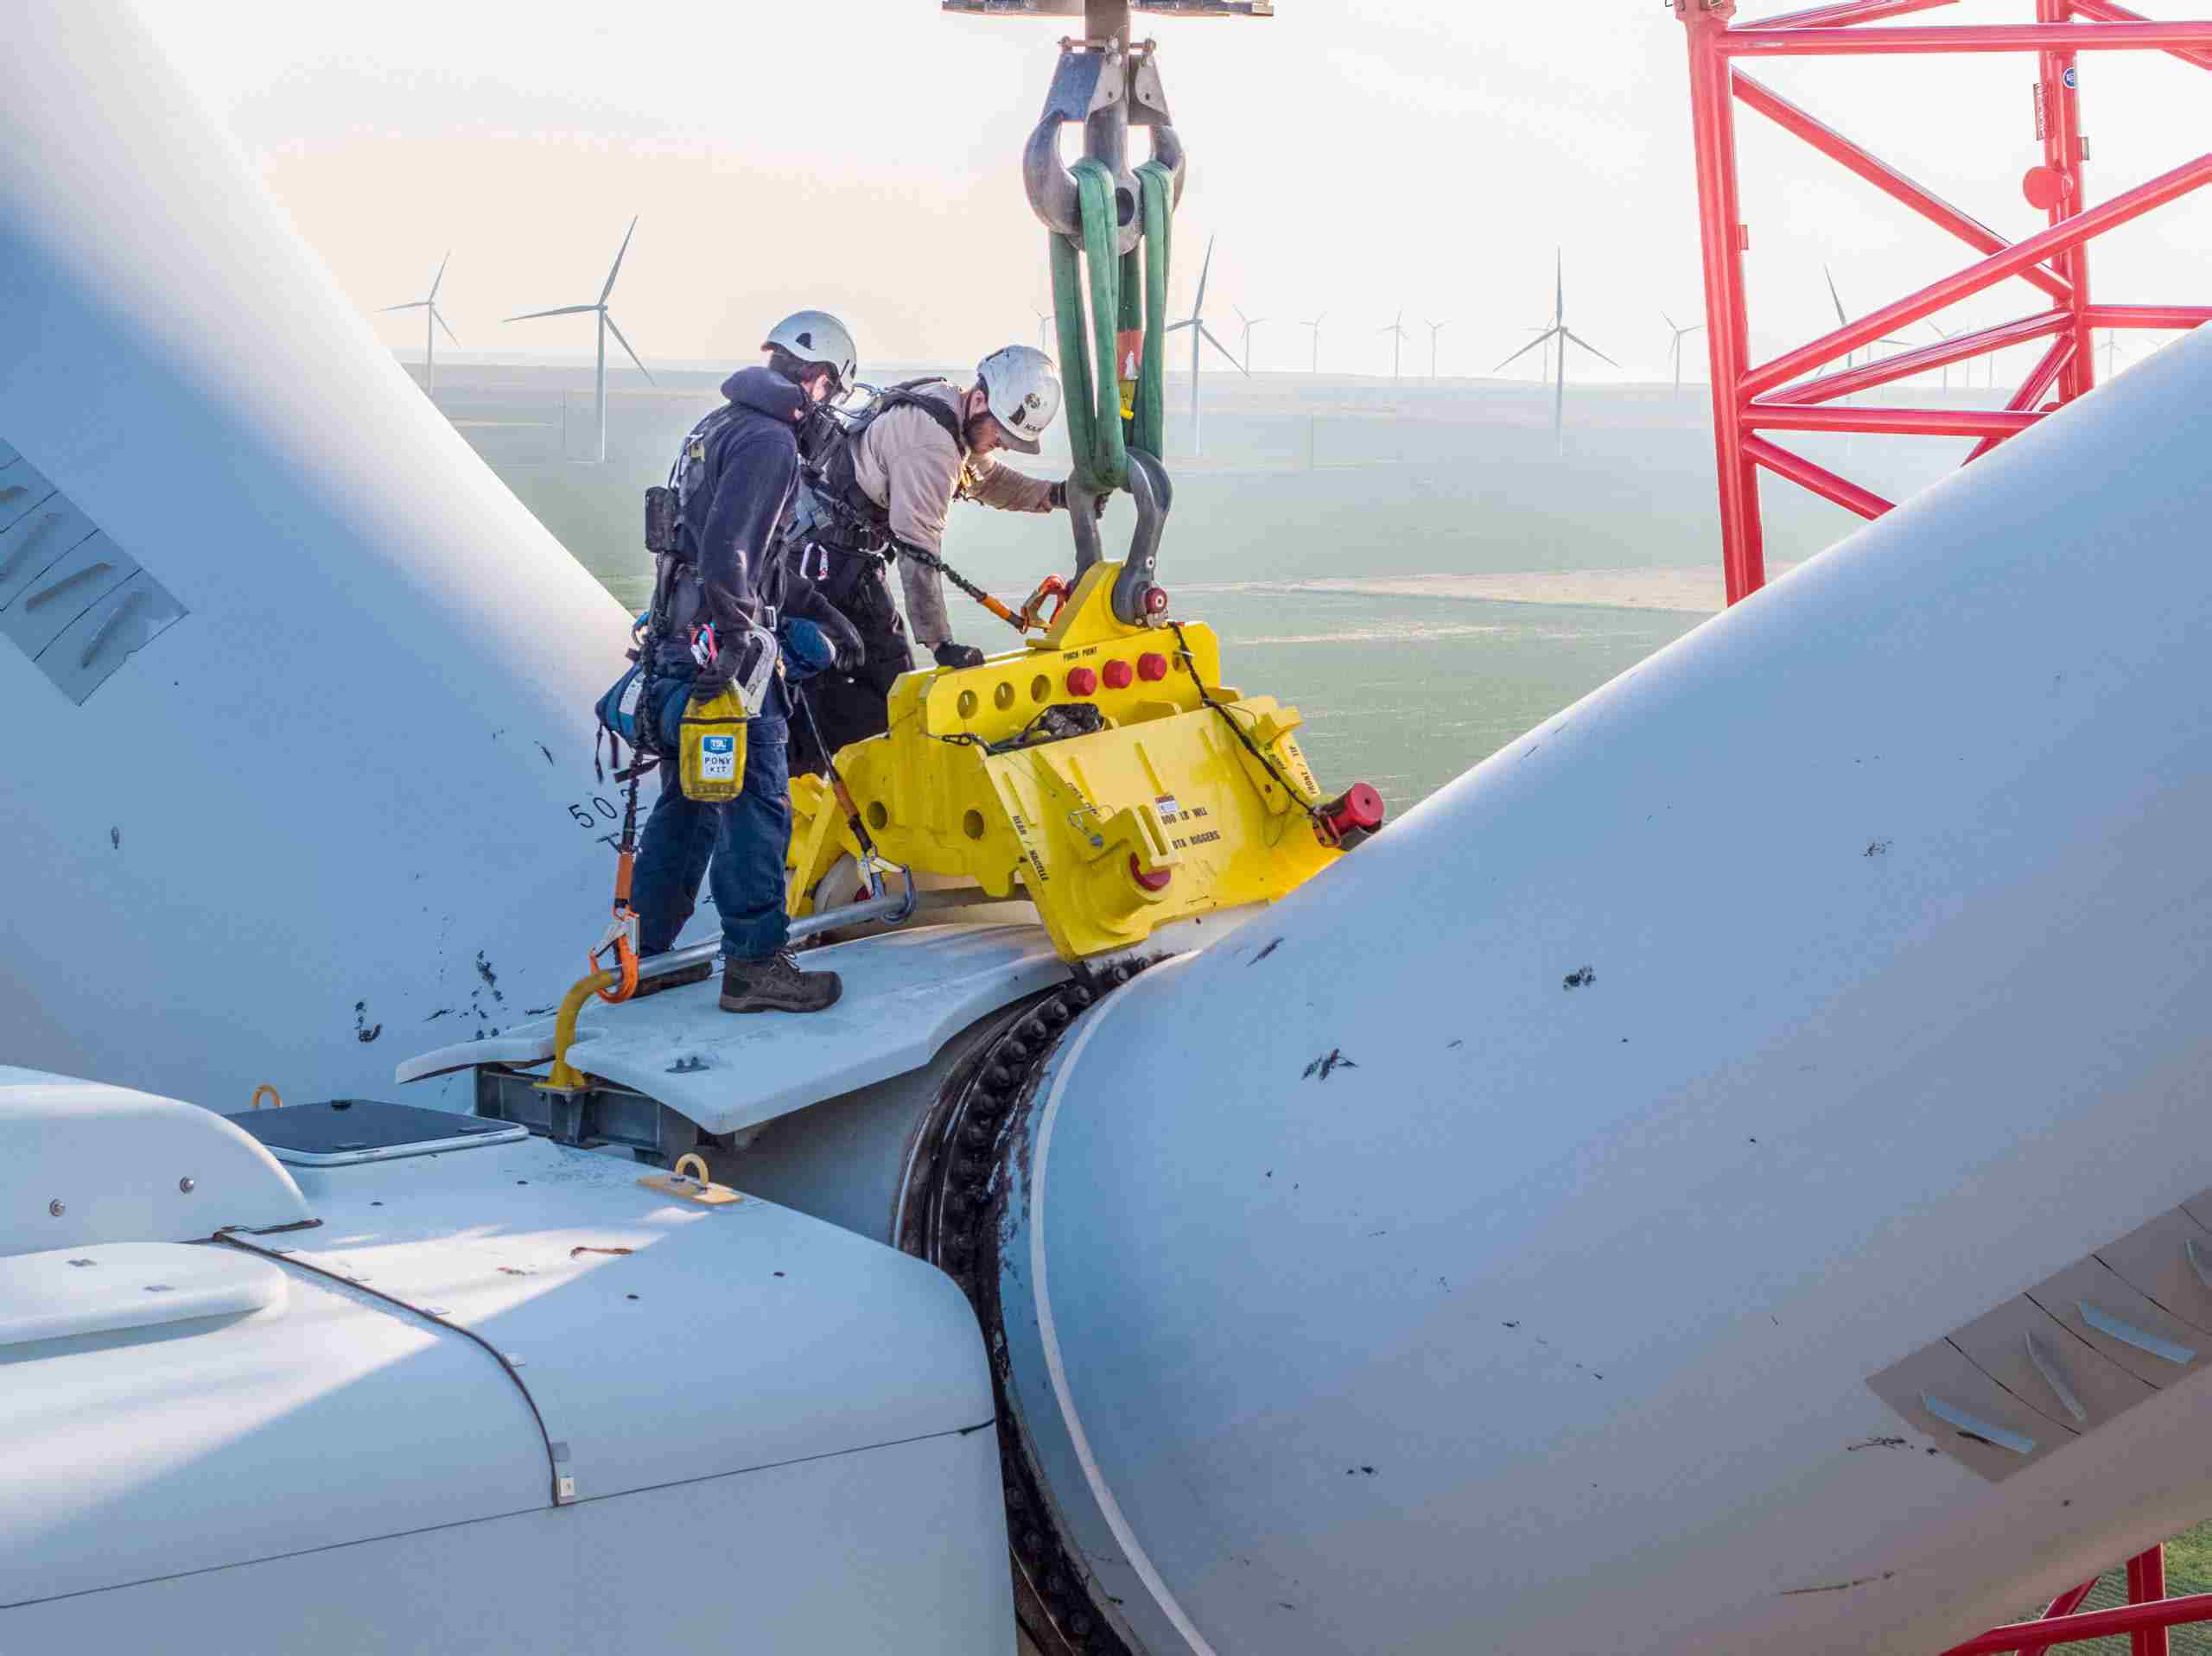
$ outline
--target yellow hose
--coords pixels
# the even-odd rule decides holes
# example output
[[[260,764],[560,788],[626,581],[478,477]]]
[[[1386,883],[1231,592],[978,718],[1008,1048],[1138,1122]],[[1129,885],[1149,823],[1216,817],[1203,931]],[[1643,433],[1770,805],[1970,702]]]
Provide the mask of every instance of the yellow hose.
[[[578,980],[565,995],[557,1010],[554,1058],[545,1079],[536,1084],[540,1089],[567,1092],[586,1090],[591,1082],[588,1077],[569,1064],[566,1056],[575,1038],[577,1021],[582,1010],[600,990],[612,986],[620,979],[617,973],[601,969]]]

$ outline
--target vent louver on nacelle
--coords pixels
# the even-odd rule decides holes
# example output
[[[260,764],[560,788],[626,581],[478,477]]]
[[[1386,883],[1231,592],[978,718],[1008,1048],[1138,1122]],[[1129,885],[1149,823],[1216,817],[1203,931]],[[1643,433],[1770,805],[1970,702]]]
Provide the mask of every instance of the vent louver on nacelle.
[[[0,440],[0,633],[22,650],[73,702],[81,704],[129,657],[187,612],[173,595],[4,440]]]

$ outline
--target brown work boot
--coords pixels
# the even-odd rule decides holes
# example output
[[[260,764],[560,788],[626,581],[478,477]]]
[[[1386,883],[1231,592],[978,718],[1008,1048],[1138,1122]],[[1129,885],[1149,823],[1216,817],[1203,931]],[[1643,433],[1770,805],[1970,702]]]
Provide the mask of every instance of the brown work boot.
[[[808,1012],[822,1011],[836,1003],[842,993],[842,980],[835,972],[803,972],[787,950],[760,961],[729,961],[726,963],[719,1005],[722,1011],[731,1012],[774,1011]]]

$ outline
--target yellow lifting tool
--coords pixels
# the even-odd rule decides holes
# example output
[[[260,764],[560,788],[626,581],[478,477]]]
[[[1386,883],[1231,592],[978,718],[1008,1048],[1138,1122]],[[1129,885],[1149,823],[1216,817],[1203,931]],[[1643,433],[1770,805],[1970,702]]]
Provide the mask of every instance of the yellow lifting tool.
[[[1111,599],[1122,565],[1093,564],[1043,636],[972,668],[904,674],[889,692],[889,732],[841,750],[836,765],[874,844],[864,849],[829,784],[810,776],[793,780],[794,831],[787,866],[788,905],[794,915],[811,912],[810,893],[841,858],[878,854],[917,872],[970,879],[990,898],[1027,897],[1063,957],[1073,961],[1140,944],[1165,923],[1278,898],[1303,883],[1380,822],[1380,803],[1366,787],[1326,803],[1294,734],[1302,721],[1295,708],[1219,687],[1219,645],[1211,628],[1196,622],[1162,627],[1117,619]]]

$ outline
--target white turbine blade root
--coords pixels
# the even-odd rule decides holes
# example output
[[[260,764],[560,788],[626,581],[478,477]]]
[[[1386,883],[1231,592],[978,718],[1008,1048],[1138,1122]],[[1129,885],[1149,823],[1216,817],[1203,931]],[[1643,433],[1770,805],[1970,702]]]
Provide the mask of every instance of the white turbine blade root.
[[[1210,236],[1193,308],[1194,320],[1203,313],[1203,300],[1210,272],[1211,262],[1214,249],[1214,238]]]
[[[1497,365],[1493,372],[1498,371],[1529,352],[1544,346],[1560,330],[1547,329],[1538,337]]]
[[[1243,374],[1249,378],[1249,371],[1200,321],[1198,325],[1199,333]]]
[[[633,216],[607,277],[601,296],[600,303],[604,306],[610,295],[639,219]]]
[[[1621,365],[1568,330],[1561,329],[1561,333],[1564,339],[1570,340],[1618,369]]]
[[[1169,324],[1165,331],[1170,333],[1175,332],[1197,325],[1198,319],[1192,318]]]
[[[439,327],[456,346],[461,343],[441,313],[432,304],[429,308],[431,316]]]
[[[427,302],[433,305],[450,257],[450,250],[447,254],[442,257],[432,285]]]
[[[503,319],[506,322],[580,314],[591,314],[598,311],[601,308],[595,304],[582,304],[521,314]]]
[[[657,384],[615,323],[610,314],[606,314],[605,320],[607,327],[622,346],[625,351],[651,384]]]

